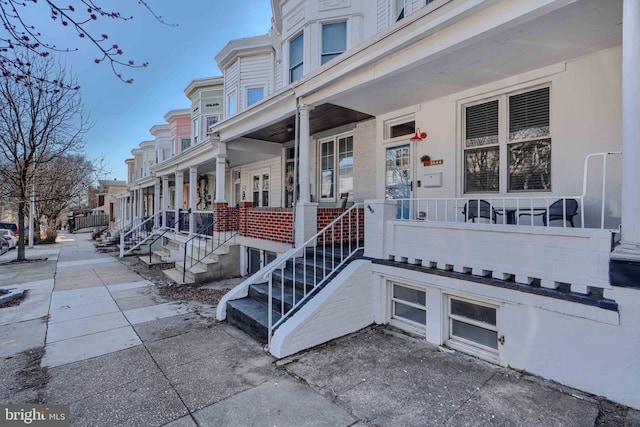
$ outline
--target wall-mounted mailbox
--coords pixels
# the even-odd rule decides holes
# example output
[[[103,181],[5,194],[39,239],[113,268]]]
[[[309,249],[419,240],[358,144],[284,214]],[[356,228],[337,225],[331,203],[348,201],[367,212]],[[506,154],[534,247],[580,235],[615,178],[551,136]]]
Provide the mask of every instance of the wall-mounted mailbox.
[[[442,185],[442,171],[437,173],[423,174],[422,177],[421,181],[422,187],[441,187]]]

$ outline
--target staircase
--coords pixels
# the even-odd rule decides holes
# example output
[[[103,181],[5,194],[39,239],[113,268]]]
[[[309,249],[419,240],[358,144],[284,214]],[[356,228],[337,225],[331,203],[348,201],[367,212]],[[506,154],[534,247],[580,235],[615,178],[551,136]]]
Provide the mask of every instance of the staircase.
[[[178,284],[190,284],[207,282],[232,277],[236,277],[240,275],[240,264],[238,261],[240,257],[240,246],[232,243],[227,243],[220,246],[211,253],[204,245],[202,248],[194,247],[184,256],[185,247],[175,242],[171,242],[170,245],[163,247],[162,251],[157,251],[155,255],[163,257],[168,262],[175,262],[175,268],[171,269],[163,270],[163,272],[168,279]],[[175,245],[179,245],[177,251]]]
[[[272,285],[272,323],[276,323],[281,317],[281,313],[294,314],[306,301],[299,305],[305,296],[313,291],[316,295],[326,284],[352,261],[362,256],[363,250],[356,251],[344,264],[340,265],[348,256],[345,249],[358,246],[354,243],[346,246],[319,246],[305,249],[305,255],[293,258],[287,261],[284,269],[276,269],[271,273]],[[228,321],[261,343],[267,344],[268,340],[269,284],[267,280],[259,283],[249,285],[247,297],[228,301],[226,308],[226,315]]]

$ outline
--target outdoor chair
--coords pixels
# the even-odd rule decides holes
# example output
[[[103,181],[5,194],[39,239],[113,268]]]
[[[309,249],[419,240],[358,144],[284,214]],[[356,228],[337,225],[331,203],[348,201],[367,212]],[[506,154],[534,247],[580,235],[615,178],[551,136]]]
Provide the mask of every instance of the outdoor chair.
[[[536,216],[541,216],[544,227],[547,225],[547,221],[562,220],[568,221],[572,228],[574,226],[573,218],[578,212],[578,202],[574,199],[560,199],[552,203],[547,209],[539,210],[536,214],[535,210],[527,212],[522,212],[517,216],[531,216],[532,218]]]
[[[471,220],[471,222],[475,222],[476,218],[483,218],[487,219],[491,222],[496,223],[496,215],[500,215],[500,213],[496,211],[490,203],[485,200],[479,199],[475,199],[473,200],[469,200],[464,206],[462,213],[464,215],[465,221]]]

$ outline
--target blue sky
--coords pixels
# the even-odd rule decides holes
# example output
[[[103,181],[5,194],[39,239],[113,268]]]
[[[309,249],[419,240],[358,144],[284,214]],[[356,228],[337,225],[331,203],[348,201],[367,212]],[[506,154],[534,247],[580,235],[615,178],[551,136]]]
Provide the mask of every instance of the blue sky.
[[[38,30],[61,47],[79,48],[77,52],[64,53],[59,56],[76,74],[81,87],[82,99],[94,125],[86,137],[86,155],[92,159],[104,154],[108,167],[113,172],[102,178],[126,180],[125,158],[131,158],[131,151],[143,141],[153,139],[148,130],[155,124],[164,124],[164,114],[170,110],[190,107],[183,90],[193,79],[221,75],[214,57],[230,40],[266,34],[271,22],[270,0],[242,0],[238,1],[218,0],[147,0],[152,9],[166,21],[177,26],[162,25],[135,0],[102,0],[95,2],[134,18],[126,22],[101,18],[91,24],[90,30],[96,34],[107,34],[111,43],[117,44],[124,50],[123,59],[149,63],[148,67],[140,70],[121,69],[122,77],[135,79],[133,84],[125,84],[116,78],[107,63],[95,64],[93,60],[100,56],[98,51],[89,43],[78,38],[74,30],[52,22],[42,5],[29,6],[29,13],[33,15]]]

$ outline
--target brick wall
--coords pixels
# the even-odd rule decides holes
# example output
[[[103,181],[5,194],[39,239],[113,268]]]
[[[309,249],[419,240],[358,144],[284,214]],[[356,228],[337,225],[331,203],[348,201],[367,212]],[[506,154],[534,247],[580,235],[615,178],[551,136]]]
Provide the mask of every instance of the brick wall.
[[[240,235],[250,237],[291,244],[293,243],[293,208],[254,208],[250,202],[243,202],[240,206],[239,227]]]
[[[330,243],[348,242],[364,239],[364,209],[356,209],[352,211],[325,233],[324,239],[320,238],[317,244]],[[339,216],[346,211],[342,208],[318,208],[317,221],[317,231],[319,232]]]

